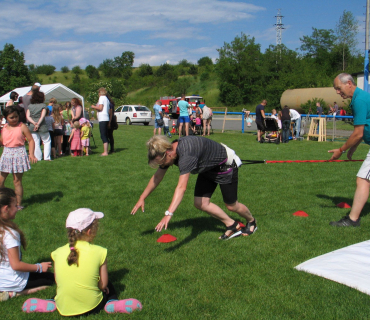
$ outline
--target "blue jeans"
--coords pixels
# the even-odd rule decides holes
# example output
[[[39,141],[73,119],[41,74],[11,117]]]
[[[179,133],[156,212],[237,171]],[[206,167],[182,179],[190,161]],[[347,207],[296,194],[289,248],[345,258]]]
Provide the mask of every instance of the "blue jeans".
[[[283,120],[282,125],[282,142],[285,143],[289,142],[290,126],[290,120]]]
[[[298,118],[298,119],[294,121],[295,123],[295,129],[296,133],[295,137],[298,138],[299,138],[300,134],[301,122],[301,117]]]

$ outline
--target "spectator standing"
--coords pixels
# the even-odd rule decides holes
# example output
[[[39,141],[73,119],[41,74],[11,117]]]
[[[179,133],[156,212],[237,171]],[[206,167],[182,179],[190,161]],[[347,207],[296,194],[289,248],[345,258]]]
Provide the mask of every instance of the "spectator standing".
[[[289,135],[290,130],[291,118],[289,109],[287,105],[286,104],[282,110],[281,123],[282,121],[282,142],[284,143],[288,143],[289,141]]]
[[[109,101],[109,115],[108,134],[108,139],[110,147],[110,151],[109,152],[110,154],[115,152],[114,149],[114,138],[113,133],[116,128],[115,126],[116,126],[114,114],[114,109],[115,105],[114,102],[108,93],[106,95]]]
[[[336,102],[334,102],[334,105],[333,110],[335,114],[335,115],[339,115],[339,108]]]
[[[185,122],[185,135],[188,136],[189,134],[189,124],[190,120],[188,110],[191,107],[187,101],[185,101],[185,94],[182,94],[181,99],[178,103],[178,105],[180,110],[179,125],[179,139],[181,136],[183,125]]]
[[[27,114],[27,120],[30,122],[29,129],[35,142],[35,156],[39,162],[42,158],[42,153],[40,145],[40,138],[44,145],[44,160],[50,161],[51,144],[51,140],[47,125],[46,126],[45,117],[48,111],[48,109],[44,102],[45,98],[44,93],[37,90],[32,93],[31,103],[28,107]]]
[[[323,113],[323,108],[321,106],[320,102],[318,102],[316,104],[317,112],[316,112],[318,116],[319,114],[320,118]]]
[[[10,100],[8,100],[7,104],[6,102],[6,107],[14,105],[14,103],[18,98],[19,96],[17,92],[13,91],[10,94]]]
[[[162,134],[161,133],[162,127],[163,129],[163,124],[161,125],[158,124],[158,120],[162,118],[162,109],[160,103],[160,101],[156,101],[156,102],[153,107],[153,108],[155,115],[155,124],[154,128],[153,135],[156,135],[157,128],[158,130],[158,135]]]
[[[263,135],[264,135],[266,130],[265,129],[264,118],[265,120],[265,107],[267,104],[267,100],[263,100],[256,108],[256,122],[258,131],[257,134],[257,138],[258,142],[263,143],[264,140]]]
[[[25,110],[25,111],[27,115],[27,112],[29,104],[31,104],[31,100],[33,92],[38,91],[40,90],[41,84],[39,83],[35,83],[31,88],[31,89],[27,94],[22,97],[23,106]]]
[[[62,116],[64,121],[64,128],[63,126],[64,131],[63,135],[62,152],[64,154],[66,154],[68,147],[68,141],[71,131],[71,124],[72,114],[71,109],[72,107],[71,102],[67,101],[65,104],[62,112]]]
[[[50,113],[49,114],[49,110],[47,110],[45,118],[46,125],[47,125],[51,140],[51,156],[54,158],[52,159],[56,159],[55,141],[54,136],[54,119]]]
[[[64,120],[60,112],[61,106],[60,104],[54,104],[52,110],[52,116],[54,120],[54,141],[55,147],[57,151],[57,156],[61,156],[63,155],[62,148],[63,136],[64,132],[63,130]]]
[[[208,131],[207,135],[210,136],[210,129],[212,120],[213,112],[212,114],[212,109],[210,108],[204,104],[202,109],[203,115],[203,136],[205,136],[206,135],[206,131]]]
[[[97,104],[90,107],[98,111],[99,128],[102,141],[103,142],[104,150],[101,156],[108,156],[108,142],[109,144],[108,136],[109,114],[109,101],[106,95],[107,95],[107,90],[103,87],[98,90],[99,98],[99,100]]]
[[[294,109],[290,109],[290,113],[291,121],[294,122],[294,128],[292,133],[293,139],[295,139],[299,138],[300,134],[301,121],[301,117],[299,113]],[[294,134],[294,129],[296,132],[295,136]]]
[[[165,113],[163,117],[164,127],[164,135],[168,135],[169,138],[172,138],[172,136],[169,129],[169,115]]]
[[[57,105],[57,99],[53,98],[51,98],[50,97],[49,102],[48,106],[47,106],[51,114],[53,113],[53,107],[56,103]]]
[[[77,156],[81,156],[81,148],[82,150],[81,141],[81,134],[79,121],[75,121],[73,124],[73,128],[71,133],[70,136],[69,141],[71,145],[70,147],[71,151],[73,157]]]

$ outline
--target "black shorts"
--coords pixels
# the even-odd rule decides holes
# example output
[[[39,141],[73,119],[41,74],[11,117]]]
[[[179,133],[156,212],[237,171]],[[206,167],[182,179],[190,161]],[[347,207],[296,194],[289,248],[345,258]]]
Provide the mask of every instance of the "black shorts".
[[[223,198],[224,204],[233,204],[237,201],[238,179],[238,168],[233,168],[232,178],[232,182],[227,184],[219,184]],[[211,180],[206,176],[202,174],[199,174],[197,180],[194,192],[194,197],[201,197],[210,198],[214,192],[218,184],[218,183]]]
[[[262,131],[266,131],[265,125],[263,120],[262,122],[260,121],[256,121],[257,127],[257,129]]]
[[[55,129],[54,132],[54,137],[61,136],[63,136],[63,132],[64,133],[62,129]]]

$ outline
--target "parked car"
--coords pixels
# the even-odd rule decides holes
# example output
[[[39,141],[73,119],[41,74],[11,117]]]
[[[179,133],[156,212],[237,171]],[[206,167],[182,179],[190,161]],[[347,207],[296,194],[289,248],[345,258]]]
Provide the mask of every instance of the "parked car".
[[[131,125],[133,123],[144,123],[144,125],[149,125],[149,123],[152,119],[152,112],[146,106],[136,105],[124,105],[119,107],[115,110],[115,114],[117,118],[117,122],[126,122],[127,125]]]

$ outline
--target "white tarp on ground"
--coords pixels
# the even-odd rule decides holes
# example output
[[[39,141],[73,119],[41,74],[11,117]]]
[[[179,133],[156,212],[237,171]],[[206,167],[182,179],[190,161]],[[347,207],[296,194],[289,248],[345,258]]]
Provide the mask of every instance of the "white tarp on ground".
[[[348,286],[370,295],[370,240],[363,242],[340,249],[317,257],[309,260],[295,267],[298,270],[303,271],[323,277]]]
[[[57,99],[58,102],[62,102],[69,101],[73,98],[79,98],[82,103],[82,107],[84,107],[84,98],[80,95],[75,92],[62,84],[57,83],[55,84],[48,84],[40,86],[40,91],[44,92],[45,96],[45,103],[48,104],[48,100],[53,97]],[[14,89],[11,91],[0,97],[0,104],[6,103],[10,98],[10,94],[13,90],[18,93],[20,97],[25,95],[31,90],[31,86],[27,87],[23,87]]]

